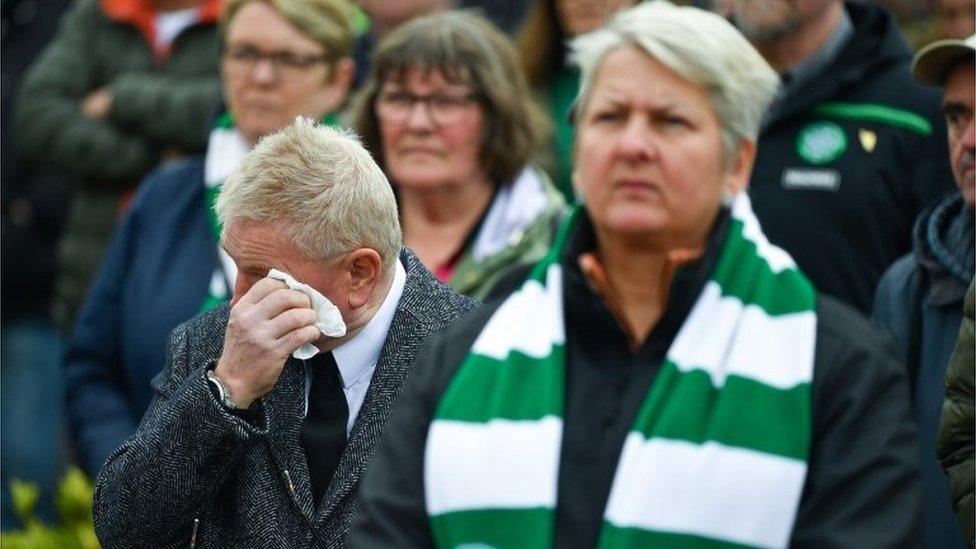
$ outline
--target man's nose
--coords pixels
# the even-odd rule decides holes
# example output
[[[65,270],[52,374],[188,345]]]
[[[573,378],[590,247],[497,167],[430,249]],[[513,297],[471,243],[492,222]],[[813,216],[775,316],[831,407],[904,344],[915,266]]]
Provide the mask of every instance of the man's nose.
[[[962,146],[969,150],[976,150],[976,117],[970,117],[962,136]]]

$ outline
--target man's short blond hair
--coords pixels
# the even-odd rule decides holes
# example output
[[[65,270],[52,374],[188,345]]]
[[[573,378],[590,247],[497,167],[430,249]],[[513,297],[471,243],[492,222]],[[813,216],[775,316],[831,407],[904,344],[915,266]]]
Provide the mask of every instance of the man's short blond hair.
[[[386,177],[353,133],[318,125],[310,119],[299,117],[295,122],[276,132],[264,137],[222,185],[216,204],[217,215],[224,227],[236,221],[269,222],[290,239],[310,258],[327,262],[357,248],[372,248],[381,256],[384,272],[392,268],[403,244],[395,198]]]

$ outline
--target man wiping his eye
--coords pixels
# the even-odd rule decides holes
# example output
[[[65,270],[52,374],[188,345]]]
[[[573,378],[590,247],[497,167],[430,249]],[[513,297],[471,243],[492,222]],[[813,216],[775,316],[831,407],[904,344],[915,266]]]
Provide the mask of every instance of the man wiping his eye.
[[[95,500],[96,531],[105,546],[157,546],[179,543],[207,547],[295,547],[340,545],[348,530],[361,477],[422,343],[429,334],[450,324],[475,304],[438,283],[412,253],[402,248],[396,203],[387,179],[355,137],[302,120],[262,140],[223,185],[215,208],[223,227],[221,243],[238,268],[232,302],[173,330],[165,369],[154,381],[155,397],[136,434],[111,456],[98,477]]]

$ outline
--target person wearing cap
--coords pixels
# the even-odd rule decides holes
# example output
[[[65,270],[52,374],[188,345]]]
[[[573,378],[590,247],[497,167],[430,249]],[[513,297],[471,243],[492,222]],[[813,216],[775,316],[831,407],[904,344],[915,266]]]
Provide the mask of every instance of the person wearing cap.
[[[913,82],[909,69],[912,52],[899,32],[896,22],[879,3],[832,0],[733,0],[733,21],[780,75],[781,88],[764,119],[749,192],[757,215],[771,241],[791,254],[819,291],[837,297],[869,315],[878,279],[891,264],[911,249],[911,224],[921,211],[952,187],[944,160],[946,152],[938,90]]]
[[[946,368],[959,332],[965,294],[974,274],[974,204],[976,200],[976,131],[973,118],[976,89],[976,39],[976,35],[965,40],[949,39],[936,42],[921,50],[915,58],[912,67],[916,79],[925,84],[940,86],[944,89],[943,109],[948,129],[949,163],[956,187],[919,216],[915,224],[913,251],[894,264],[883,276],[878,287],[872,315],[874,320],[893,334],[906,363],[911,384],[914,413],[919,429],[925,504],[925,522],[928,547],[950,548],[964,546],[960,529],[953,515],[946,477],[936,458],[935,447],[945,393]]]

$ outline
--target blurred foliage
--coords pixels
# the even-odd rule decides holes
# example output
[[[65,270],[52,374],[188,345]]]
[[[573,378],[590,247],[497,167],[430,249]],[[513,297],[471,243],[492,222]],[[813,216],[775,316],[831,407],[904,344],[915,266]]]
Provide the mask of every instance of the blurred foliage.
[[[18,530],[0,533],[0,545],[5,549],[99,549],[99,544],[94,532],[92,516],[93,488],[91,481],[78,468],[71,468],[59,483],[55,498],[60,523],[56,525],[45,525],[34,513],[39,497],[39,490],[36,485],[15,479],[10,484],[11,497],[15,512],[24,526],[22,530]]]

